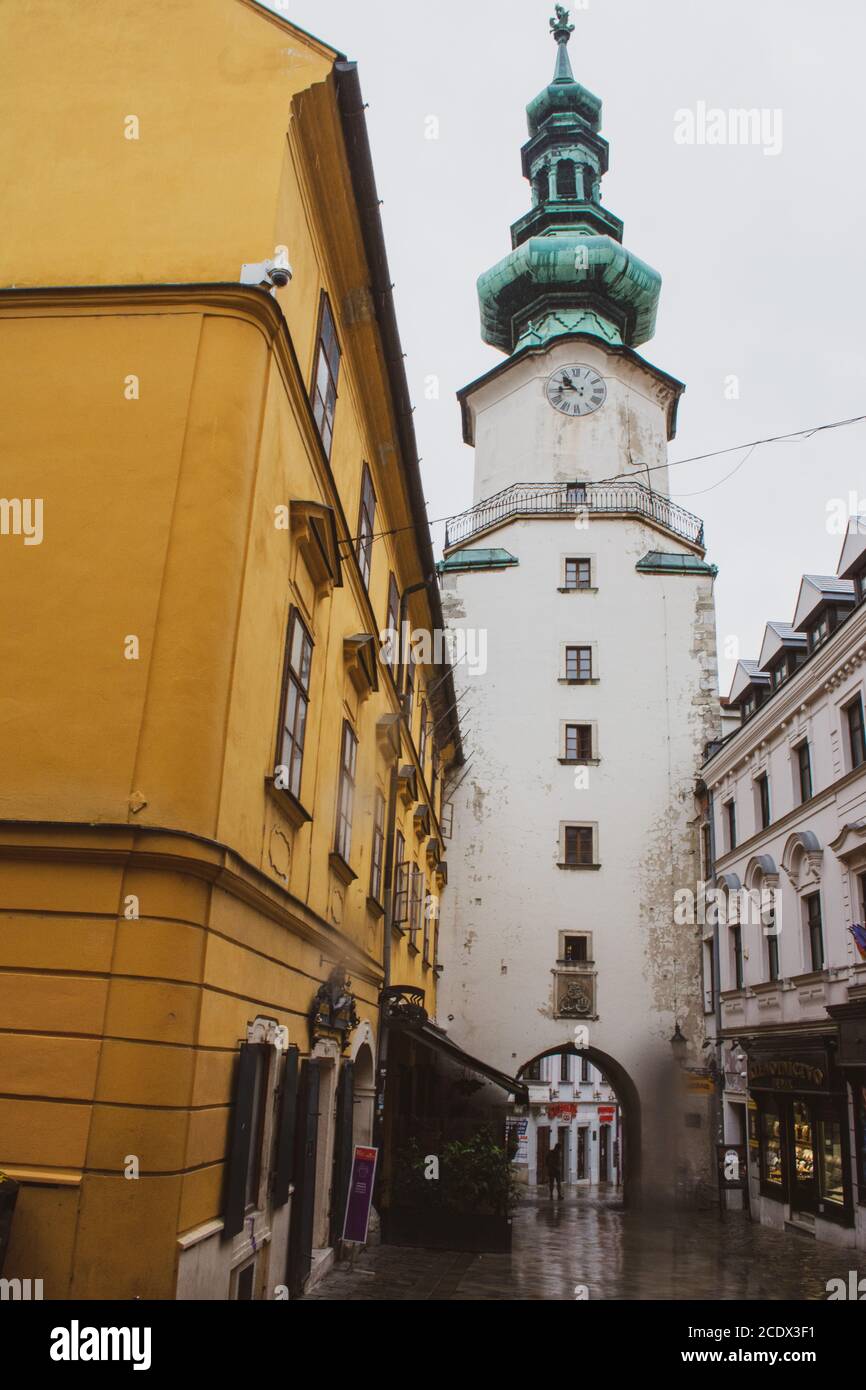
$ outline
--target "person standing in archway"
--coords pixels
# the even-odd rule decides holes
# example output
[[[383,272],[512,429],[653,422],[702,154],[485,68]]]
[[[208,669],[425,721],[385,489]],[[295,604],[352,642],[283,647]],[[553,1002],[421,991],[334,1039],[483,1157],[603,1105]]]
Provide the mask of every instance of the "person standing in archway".
[[[549,1151],[547,1157],[547,1172],[551,1202],[554,1196],[554,1183],[556,1187],[559,1201],[563,1199],[561,1180],[562,1153],[559,1139]]]

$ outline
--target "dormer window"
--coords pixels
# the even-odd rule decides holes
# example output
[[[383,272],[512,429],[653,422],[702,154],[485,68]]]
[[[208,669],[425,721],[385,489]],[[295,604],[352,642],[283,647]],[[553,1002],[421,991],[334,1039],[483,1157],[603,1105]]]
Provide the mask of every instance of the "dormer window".
[[[824,610],[816,622],[807,631],[808,650],[813,651],[826,640],[830,633],[829,610]]]

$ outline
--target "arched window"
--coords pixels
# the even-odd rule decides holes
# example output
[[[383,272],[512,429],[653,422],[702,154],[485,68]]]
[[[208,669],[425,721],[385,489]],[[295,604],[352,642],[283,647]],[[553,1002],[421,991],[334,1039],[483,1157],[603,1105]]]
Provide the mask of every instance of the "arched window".
[[[557,195],[559,199],[576,197],[576,181],[575,166],[572,160],[560,160],[557,166]]]
[[[538,169],[533,178],[533,187],[537,204],[547,201],[549,197],[549,182],[548,173],[545,168]]]
[[[582,170],[583,188],[583,196],[585,201],[594,201],[594,187],[596,179],[596,174],[594,169],[589,165],[585,165]]]

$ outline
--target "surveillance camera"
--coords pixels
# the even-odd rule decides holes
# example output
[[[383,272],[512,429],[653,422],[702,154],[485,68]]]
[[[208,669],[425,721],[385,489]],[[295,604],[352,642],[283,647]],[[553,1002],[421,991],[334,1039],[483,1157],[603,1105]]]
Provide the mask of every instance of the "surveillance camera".
[[[264,287],[285,287],[292,278],[292,269],[288,259],[287,249],[283,246],[276,247],[274,258],[255,263],[244,263],[241,268],[240,284]]]
[[[292,271],[288,256],[288,248],[282,244],[275,247],[273,260],[267,264],[268,276],[271,282],[278,287],[284,287],[292,279]]]

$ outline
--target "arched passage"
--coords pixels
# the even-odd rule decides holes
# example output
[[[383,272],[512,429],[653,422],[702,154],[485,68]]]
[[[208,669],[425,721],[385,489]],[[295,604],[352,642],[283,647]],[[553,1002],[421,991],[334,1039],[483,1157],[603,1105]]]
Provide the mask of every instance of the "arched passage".
[[[565,1043],[546,1049],[524,1063],[518,1075],[522,1075],[543,1058],[563,1054],[586,1058],[601,1072],[616,1094],[622,1118],[623,1172],[623,1201],[625,1205],[637,1206],[640,1198],[642,1159],[641,1108],[639,1093],[630,1075],[615,1058],[595,1047],[578,1048],[572,1043]]]
[[[354,1073],[354,1090],[353,1145],[365,1145],[370,1144],[372,1137],[375,1090],[374,1066],[372,1053],[369,1045],[365,1042],[359,1048],[355,1058]]]

